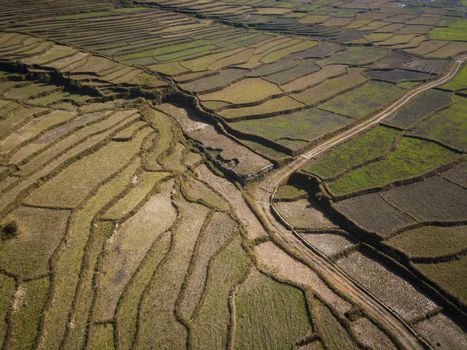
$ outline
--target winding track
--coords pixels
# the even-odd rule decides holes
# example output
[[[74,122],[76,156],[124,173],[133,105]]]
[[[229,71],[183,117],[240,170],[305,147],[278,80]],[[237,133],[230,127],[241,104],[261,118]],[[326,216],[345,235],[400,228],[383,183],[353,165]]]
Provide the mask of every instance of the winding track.
[[[290,175],[302,167],[310,160],[366,130],[374,126],[402,107],[422,92],[441,85],[452,79],[459,71],[467,56],[463,57],[454,62],[450,69],[443,77],[415,88],[378,114],[355,126],[331,138],[312,149],[297,157],[289,164],[271,173],[253,187],[250,192],[259,213],[270,227],[277,233],[282,243],[294,248],[311,264],[317,272],[326,277],[333,286],[347,295],[352,301],[361,306],[387,329],[401,344],[405,349],[431,349],[432,347],[417,334],[401,317],[322,254],[308,243],[288,225],[286,221],[277,219],[278,213],[272,204],[272,200],[277,189]]]

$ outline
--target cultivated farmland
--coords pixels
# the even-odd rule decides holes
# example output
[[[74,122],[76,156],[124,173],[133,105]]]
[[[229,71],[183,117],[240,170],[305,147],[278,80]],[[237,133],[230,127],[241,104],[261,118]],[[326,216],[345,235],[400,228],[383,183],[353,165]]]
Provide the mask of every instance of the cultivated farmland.
[[[465,348],[466,295],[465,290],[467,207],[465,121],[465,5],[463,1],[344,1],[146,0],[0,1],[0,348],[7,349],[346,349]]]

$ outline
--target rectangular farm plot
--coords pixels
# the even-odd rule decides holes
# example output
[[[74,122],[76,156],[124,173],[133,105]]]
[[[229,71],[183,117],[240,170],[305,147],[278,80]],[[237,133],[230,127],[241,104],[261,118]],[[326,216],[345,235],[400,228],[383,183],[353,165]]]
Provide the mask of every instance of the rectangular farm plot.
[[[421,257],[430,258],[441,257],[456,254],[463,250],[467,247],[467,226],[454,226],[450,227],[432,226],[426,226],[403,232],[389,240],[385,243],[403,252],[412,259]]]
[[[463,19],[449,24],[447,27],[437,27],[432,30],[429,34],[432,39],[443,40],[467,41],[467,20]]]
[[[341,259],[336,264],[353,277],[385,303],[402,316],[404,320],[409,320],[419,316],[423,316],[427,313],[436,309],[437,305],[432,301],[419,292],[408,282],[377,262],[357,251],[352,253],[348,256]]]
[[[467,305],[467,281],[465,278],[465,272],[467,269],[467,256],[464,255],[458,259],[455,259],[451,261],[441,262],[434,264],[417,264],[415,265],[418,270],[429,279],[433,281],[443,289],[460,301],[463,305]]]
[[[281,85],[285,84],[303,76],[313,73],[319,70],[321,68],[315,64],[310,60],[305,60],[299,65],[295,67],[276,73],[269,75],[263,78],[273,83]]]
[[[311,142],[318,140],[326,135],[342,128],[349,124],[352,120],[348,118],[328,112],[315,109],[308,109],[290,114],[285,114],[274,117],[240,121],[230,124],[230,127],[242,133],[267,139],[272,141],[287,148],[292,152],[297,152]]]
[[[397,149],[382,160],[375,162],[354,170],[346,174],[332,182],[328,183],[328,188],[333,195],[342,195],[370,188],[382,186],[403,179],[421,175],[429,171],[437,168],[458,158],[459,154],[452,151],[435,143],[413,138],[403,137]]]
[[[466,116],[467,112],[467,98],[458,96],[454,96],[453,102],[454,102],[452,106],[437,113],[418,124],[412,132],[417,135],[432,139],[461,150],[467,149],[467,120]]]
[[[282,92],[277,85],[266,81],[260,78],[253,78],[249,79],[246,79],[232,85],[222,90],[198,96],[201,101],[222,101],[234,104],[254,103],[268,98],[272,96],[281,94]]]
[[[403,212],[392,206],[387,202],[377,193],[372,193],[354,197],[334,203],[334,207],[342,214],[350,220],[367,231],[376,233],[383,238],[388,235],[400,229],[415,223],[415,220]]]
[[[267,100],[267,101],[253,106],[247,107],[225,109],[218,113],[219,114],[226,119],[233,121],[234,120],[240,120],[262,116],[270,116],[284,112],[295,111],[301,109],[305,107],[305,105],[287,96],[283,96]]]
[[[408,70],[402,70],[397,69],[393,70],[372,70],[366,73],[371,79],[385,81],[393,83],[408,81],[423,81],[431,79],[434,76],[428,73],[412,71]]]
[[[387,118],[384,123],[404,129],[412,127],[429,115],[446,107],[451,104],[451,94],[448,92],[432,89],[420,94],[397,110],[397,111]]]
[[[396,130],[381,126],[379,126],[354,139],[336,147],[336,148],[313,162],[308,166],[303,169],[304,171],[318,176],[323,179],[332,178],[337,176],[350,168],[369,160],[382,156],[386,152],[394,145],[396,139],[399,134]]]
[[[316,72],[300,77],[285,84],[281,85],[281,89],[287,92],[295,92],[304,91],[305,89],[322,83],[328,79],[336,78],[343,75],[347,73],[347,66],[343,65],[331,65],[323,68]]]
[[[318,108],[332,112],[345,115],[352,118],[361,119],[379,111],[403,94],[404,90],[401,89],[392,84],[378,81],[372,81],[364,85],[351,91],[338,96],[327,102],[319,106]]]
[[[447,90],[456,91],[467,89],[467,67],[465,66],[463,67],[461,71],[457,74],[455,78],[446,84],[445,84],[440,87]]]
[[[426,180],[405,186],[397,187],[381,194],[387,201],[421,221],[459,221],[467,219],[467,189],[459,186],[438,176],[432,176]]]
[[[139,132],[136,138],[128,143],[122,142],[113,142],[100,149],[94,153],[72,164],[50,180],[45,183],[30,195],[26,201],[37,205],[57,207],[74,207],[80,203],[88,194],[92,192],[97,185],[108,177],[117,172],[139,151],[142,141],[149,132],[149,128]]]
[[[367,78],[361,74],[362,70],[360,69],[349,69],[349,73],[335,78],[326,80],[322,83],[316,86],[314,86],[302,92],[290,95],[295,99],[305,104],[310,105],[325,101],[339,94],[347,91],[366,82]]]
[[[317,63],[322,66],[333,64],[363,65],[369,64],[383,58],[388,55],[390,51],[384,48],[370,47],[363,46],[361,47],[351,47],[343,51],[334,54],[330,57],[320,61]]]

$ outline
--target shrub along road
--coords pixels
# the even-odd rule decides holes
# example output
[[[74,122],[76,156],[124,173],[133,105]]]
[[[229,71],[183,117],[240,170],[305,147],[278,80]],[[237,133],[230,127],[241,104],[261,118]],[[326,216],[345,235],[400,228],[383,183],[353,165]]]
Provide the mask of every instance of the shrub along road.
[[[273,203],[273,198],[276,190],[291,174],[300,169],[310,160],[320,155],[334,147],[346,141],[379,123],[417,96],[423,92],[441,85],[451,80],[459,71],[467,57],[466,55],[454,62],[449,71],[443,77],[413,89],[383,111],[361,123],[331,138],[305,153],[297,157],[292,162],[280,169],[271,173],[251,189],[250,194],[256,205],[256,209],[267,225],[269,229],[276,233],[280,244],[296,249],[312,268],[326,278],[335,288],[349,296],[356,304],[360,305],[370,314],[383,324],[388,331],[407,349],[431,348],[404,320],[375,296],[354,280],[327,258],[306,242],[301,236],[297,234],[275,209]]]

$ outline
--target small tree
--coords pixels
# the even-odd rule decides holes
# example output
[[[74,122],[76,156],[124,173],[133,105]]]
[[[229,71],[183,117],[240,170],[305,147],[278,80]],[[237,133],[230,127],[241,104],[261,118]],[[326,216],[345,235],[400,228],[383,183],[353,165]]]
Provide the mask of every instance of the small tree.
[[[3,239],[10,239],[16,236],[17,235],[18,227],[17,223],[13,221],[12,221],[2,226],[1,235]]]

